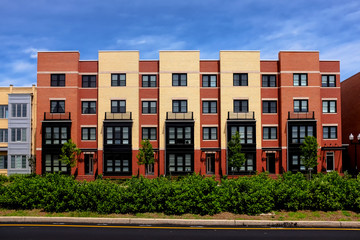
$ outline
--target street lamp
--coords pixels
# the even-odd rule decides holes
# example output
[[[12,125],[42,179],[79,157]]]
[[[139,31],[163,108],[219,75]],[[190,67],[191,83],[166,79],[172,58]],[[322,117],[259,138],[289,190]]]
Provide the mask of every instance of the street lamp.
[[[351,133],[349,136],[350,144],[354,144],[355,150],[355,159],[354,157],[355,163],[355,174],[357,174],[358,173],[357,168],[357,145],[360,144],[360,132],[357,136],[357,142],[352,140],[354,140],[354,135]]]

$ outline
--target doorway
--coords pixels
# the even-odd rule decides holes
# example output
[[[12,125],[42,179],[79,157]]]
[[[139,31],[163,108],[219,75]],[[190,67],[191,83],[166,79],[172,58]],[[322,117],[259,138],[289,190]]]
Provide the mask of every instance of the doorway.
[[[327,152],[326,155],[326,165],[327,171],[333,171],[334,169],[334,152]]]
[[[93,155],[91,154],[85,154],[84,157],[85,173],[87,175],[92,175],[93,173]]]
[[[275,174],[275,161],[276,163],[275,153],[266,153],[267,165],[267,171],[271,174]]]
[[[206,153],[206,173],[209,174],[214,174],[215,172],[215,153]]]

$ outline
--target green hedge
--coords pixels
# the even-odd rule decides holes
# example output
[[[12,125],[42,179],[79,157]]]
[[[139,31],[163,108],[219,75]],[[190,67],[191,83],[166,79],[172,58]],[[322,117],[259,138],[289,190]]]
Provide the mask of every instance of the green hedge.
[[[0,207],[10,209],[41,209],[52,212],[79,211],[92,211],[100,213],[128,213],[151,212],[162,212],[166,214],[182,214],[187,213],[204,215],[208,214],[212,215],[221,212],[227,212],[245,214],[256,214],[279,210],[295,211],[300,210],[349,210],[360,212],[360,178],[355,179],[340,176],[336,172],[315,175],[311,181],[307,180],[302,173],[286,173],[277,179],[270,178],[265,174],[248,177],[240,177],[236,179],[224,179],[220,183],[211,178],[207,178],[197,175],[191,175],[170,180],[169,178],[162,177],[151,180],[144,178],[133,178],[121,184],[107,180],[98,180],[91,182],[78,182],[72,177],[55,174],[49,174],[45,176],[28,175],[9,178],[0,180]]]

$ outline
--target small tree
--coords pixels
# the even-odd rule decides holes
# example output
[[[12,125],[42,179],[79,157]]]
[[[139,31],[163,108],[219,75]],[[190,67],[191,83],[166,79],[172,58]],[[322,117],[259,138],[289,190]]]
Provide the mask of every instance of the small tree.
[[[148,173],[148,171],[147,167],[155,162],[154,156],[154,152],[151,144],[149,140],[148,139],[141,141],[141,146],[142,146],[139,150],[139,151],[136,157],[137,157],[138,161],[138,165],[145,165],[146,167],[146,173]]]
[[[81,151],[71,139],[68,140],[68,141],[64,143],[61,149],[61,152],[59,160],[63,163],[67,165],[70,165],[70,167],[75,167],[77,164],[77,160],[81,152]]]
[[[301,152],[301,159],[306,169],[309,170],[310,176],[310,181],[311,179],[311,170],[315,168],[318,164],[318,159],[319,157],[318,152],[318,148],[319,146],[315,137],[311,136],[307,136],[304,141],[302,145],[300,146]]]
[[[234,174],[234,170],[235,168],[240,169],[244,164],[246,160],[245,154],[241,152],[242,147],[240,141],[240,136],[238,130],[231,138],[231,139],[228,143],[228,164],[232,171],[233,176]]]

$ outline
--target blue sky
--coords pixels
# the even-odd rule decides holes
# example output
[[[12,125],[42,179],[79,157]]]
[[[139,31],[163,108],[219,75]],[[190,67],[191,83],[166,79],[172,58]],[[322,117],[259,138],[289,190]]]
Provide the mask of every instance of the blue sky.
[[[167,0],[34,0],[0,0],[0,86],[7,86],[12,83],[16,86],[29,86],[36,83],[36,51],[80,50],[81,60],[97,59],[98,50],[140,50],[140,59],[158,59],[158,50],[200,50],[201,59],[219,59],[219,50],[261,50],[261,59],[277,59],[279,50],[319,50],[321,60],[341,60],[341,80],[345,79],[360,71],[360,1],[306,0],[283,1],[279,0],[183,0],[179,1]]]

